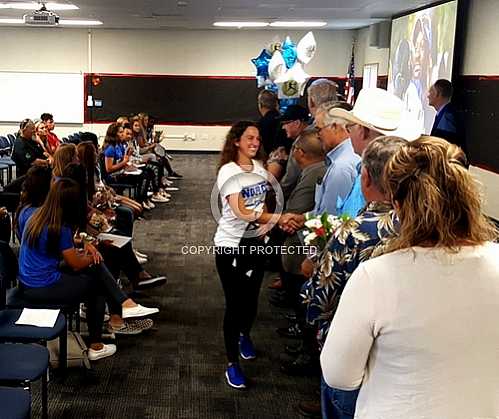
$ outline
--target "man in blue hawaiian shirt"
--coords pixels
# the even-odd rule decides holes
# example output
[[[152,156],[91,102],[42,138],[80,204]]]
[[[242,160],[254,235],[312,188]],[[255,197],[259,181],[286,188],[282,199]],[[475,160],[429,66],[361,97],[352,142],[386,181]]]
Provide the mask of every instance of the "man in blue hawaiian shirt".
[[[395,234],[397,225],[394,211],[389,199],[385,194],[382,177],[385,165],[391,157],[406,142],[398,137],[380,137],[369,143],[363,154],[361,176],[361,189],[368,203],[365,209],[355,218],[344,217],[339,227],[335,230],[317,264],[314,273],[302,289],[303,300],[307,306],[307,321],[318,328],[319,347],[323,345],[342,292],[350,276],[360,263],[372,257],[375,250],[379,252],[383,243]],[[330,388],[322,379],[321,390],[321,402],[324,418],[352,418],[358,391],[343,391]],[[338,402],[342,403],[344,408],[343,413],[337,410]]]

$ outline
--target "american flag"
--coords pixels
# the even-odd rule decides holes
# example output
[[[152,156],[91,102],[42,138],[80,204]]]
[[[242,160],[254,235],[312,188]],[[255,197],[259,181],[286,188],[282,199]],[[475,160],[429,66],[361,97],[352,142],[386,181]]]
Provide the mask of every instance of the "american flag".
[[[355,44],[353,42],[352,47],[351,58],[348,70],[347,77],[345,85],[344,98],[345,96],[347,102],[353,106],[354,102],[354,98],[355,90],[354,92],[355,72],[354,52]]]

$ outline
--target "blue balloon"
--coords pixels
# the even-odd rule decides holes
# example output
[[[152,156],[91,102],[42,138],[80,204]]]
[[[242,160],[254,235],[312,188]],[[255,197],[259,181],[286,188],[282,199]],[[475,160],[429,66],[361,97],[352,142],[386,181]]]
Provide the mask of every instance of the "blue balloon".
[[[267,79],[269,75],[268,70],[268,65],[271,58],[271,55],[264,49],[263,49],[259,56],[253,59],[251,59],[252,63],[255,65],[257,72],[257,76],[261,76]]]
[[[290,99],[280,99],[279,101],[280,109],[281,113],[284,113],[289,105],[298,105],[300,99],[298,98],[292,98]]]
[[[273,92],[277,94],[278,90],[278,86],[274,83],[270,83],[266,85],[265,86],[265,90],[268,90]]]
[[[281,49],[281,53],[286,64],[286,67],[289,69],[294,65],[297,59],[297,54],[296,45],[291,41],[289,37],[288,36],[282,45]]]

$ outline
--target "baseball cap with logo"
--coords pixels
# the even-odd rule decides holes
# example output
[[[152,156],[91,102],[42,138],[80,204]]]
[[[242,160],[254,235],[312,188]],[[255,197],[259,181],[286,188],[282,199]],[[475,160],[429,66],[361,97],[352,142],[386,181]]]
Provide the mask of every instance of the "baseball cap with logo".
[[[285,123],[297,120],[305,121],[310,118],[309,113],[307,109],[300,105],[289,105],[281,117],[281,123]]]

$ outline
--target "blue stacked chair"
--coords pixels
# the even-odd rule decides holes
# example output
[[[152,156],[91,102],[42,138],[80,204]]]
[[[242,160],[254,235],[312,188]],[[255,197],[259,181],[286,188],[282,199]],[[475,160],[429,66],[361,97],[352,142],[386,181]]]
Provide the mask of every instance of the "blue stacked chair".
[[[0,381],[1,385],[20,386],[26,388],[31,392],[31,383],[41,379],[42,419],[48,419],[48,389],[47,378],[49,362],[49,352],[47,348],[36,344],[0,344]],[[2,412],[3,406],[0,405],[0,417],[5,418]]]
[[[15,308],[7,308],[6,299],[6,291],[16,279],[18,267],[17,264],[17,258],[7,243],[0,241],[0,342],[27,343],[40,343],[45,346],[48,341],[59,338],[60,345],[59,349],[60,353],[60,370],[66,372],[67,352],[67,326],[65,316],[60,313],[53,328],[19,325],[15,324],[22,312],[22,305]]]
[[[2,419],[26,419],[31,417],[31,396],[30,392],[23,389],[4,387],[0,387],[0,411]]]

